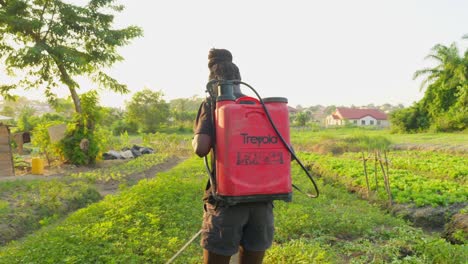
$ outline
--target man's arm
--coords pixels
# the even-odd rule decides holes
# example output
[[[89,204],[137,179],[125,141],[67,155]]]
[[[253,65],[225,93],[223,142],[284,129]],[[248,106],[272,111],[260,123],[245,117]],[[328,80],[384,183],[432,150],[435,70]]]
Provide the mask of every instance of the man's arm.
[[[196,134],[193,139],[192,142],[192,146],[194,151],[199,157],[203,157],[207,155],[210,151],[211,147],[211,139],[210,135],[206,134]]]
[[[213,129],[211,110],[210,104],[205,101],[200,106],[195,123],[194,130],[194,136],[192,142],[192,146],[194,151],[199,157],[203,157],[207,155],[210,151],[212,147],[212,136],[211,136]]]

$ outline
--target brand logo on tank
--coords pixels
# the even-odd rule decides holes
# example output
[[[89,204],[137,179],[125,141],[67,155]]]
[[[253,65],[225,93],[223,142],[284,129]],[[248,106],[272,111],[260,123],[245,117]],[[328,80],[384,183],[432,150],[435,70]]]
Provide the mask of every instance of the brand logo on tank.
[[[243,144],[253,144],[258,146],[259,147],[263,144],[277,144],[278,142],[278,137],[269,135],[265,136],[252,136],[247,133],[243,133],[239,134],[243,137]]]

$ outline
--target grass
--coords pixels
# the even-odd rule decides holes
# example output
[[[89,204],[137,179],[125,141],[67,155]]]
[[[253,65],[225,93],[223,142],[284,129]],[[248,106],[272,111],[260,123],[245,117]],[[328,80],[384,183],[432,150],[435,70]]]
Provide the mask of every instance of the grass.
[[[0,182],[0,246],[12,240],[20,238],[42,227],[53,224],[68,214],[102,199],[101,195],[97,192],[94,182],[118,182],[121,187],[133,185],[133,180],[129,176],[146,171],[151,168],[168,160],[173,152],[167,150],[177,151],[181,155],[188,155],[187,136],[178,134],[173,135],[157,134],[146,135],[156,153],[144,155],[115,166],[67,175],[60,179],[50,180],[20,180]]]
[[[100,195],[93,187],[86,183],[81,181],[69,182],[58,180],[43,181],[37,180],[29,181],[17,180],[10,182],[0,182],[0,245],[4,245],[7,242],[21,237],[53,222],[71,212],[84,207],[101,199]]]
[[[336,138],[344,138],[357,135],[378,136],[382,136],[387,138],[394,144],[402,144],[421,145],[429,148],[432,146],[436,146],[441,150],[449,149],[454,147],[468,149],[468,132],[448,133],[428,133],[406,134],[393,134],[387,129],[347,128],[327,128],[329,129],[311,130],[291,130],[291,140],[294,146],[301,147],[303,148],[317,143],[325,139]]]
[[[434,206],[447,205],[459,202],[466,202],[468,195],[468,187],[455,179],[448,179],[433,177],[406,169],[397,169],[390,167],[389,173],[391,190],[394,201],[398,203],[413,203],[417,206],[431,205]],[[339,183],[351,190],[360,189],[363,194],[367,185],[362,162],[355,153],[341,156],[321,155],[313,153],[303,154],[304,161],[312,167],[314,171],[320,174],[325,178],[331,181]],[[386,200],[386,195],[382,175],[378,167],[378,176],[376,181],[374,177],[374,167],[371,161],[367,168],[369,177],[370,188],[373,192],[377,192],[382,200]]]
[[[108,196],[102,201],[76,212],[59,224],[45,228],[21,241],[13,242],[0,250],[0,263],[164,263],[201,227],[202,207],[201,196],[207,180],[201,159],[193,157],[165,173],[160,173],[156,179],[142,181],[134,187],[129,188],[114,196]],[[275,202],[276,233],[273,247],[267,253],[264,263],[452,263],[463,263],[467,258],[468,251],[465,245],[452,245],[436,237],[424,234],[421,230],[412,227],[404,221],[383,212],[340,187],[325,185],[319,180],[321,195],[318,199],[311,199],[301,194],[294,194],[293,203]],[[201,263],[201,249],[196,241],[177,259],[175,263]],[[294,165],[293,181],[302,188],[312,190],[310,183],[298,168]]]

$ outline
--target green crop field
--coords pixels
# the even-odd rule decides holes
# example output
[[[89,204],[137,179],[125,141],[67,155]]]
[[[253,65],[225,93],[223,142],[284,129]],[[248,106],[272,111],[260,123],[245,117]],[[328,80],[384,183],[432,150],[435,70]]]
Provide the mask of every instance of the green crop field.
[[[184,162],[168,172],[160,173],[155,179],[142,181],[137,185],[113,196],[109,196],[100,202],[78,211],[56,225],[49,226],[22,240],[11,243],[0,250],[0,263],[164,263],[194,234],[199,230],[202,213],[201,195],[206,179],[202,161],[194,157]],[[343,263],[351,260],[355,263],[434,263],[461,263],[467,256],[467,249],[465,245],[452,245],[437,237],[426,234],[402,220],[388,214],[347,192],[344,188],[325,185],[320,182],[321,196],[317,199],[311,199],[301,194],[295,194],[293,203],[275,202],[276,231],[274,247],[267,253],[265,263]],[[201,248],[194,242],[177,260],[176,263],[201,263]],[[300,186],[304,187],[310,184],[298,168],[294,168],[294,181]]]
[[[0,248],[0,263],[165,263],[201,228],[202,208],[201,199],[207,177],[202,160],[190,154],[189,135],[146,135],[143,140],[156,142],[157,154],[145,156],[111,167],[69,175],[70,183],[62,185],[62,193],[46,184],[56,184],[39,181],[0,183],[3,195],[0,201],[0,215],[31,215],[30,209],[47,205],[51,210],[45,215],[35,214],[35,228],[27,231],[22,239],[10,241]],[[264,263],[463,263],[467,259],[466,232],[459,230],[453,233],[459,244],[448,243],[439,233],[427,233],[405,218],[392,214],[386,204],[388,198],[380,168],[370,158],[367,163],[369,187],[368,191],[362,160],[363,153],[372,156],[374,152],[368,150],[356,152],[352,142],[346,139],[369,131],[332,130],[328,132],[293,131],[292,139],[299,158],[316,177],[322,195],[316,199],[307,198],[303,193],[294,192],[292,203],[275,202],[275,238],[273,247],[268,251]],[[393,205],[404,204],[424,208],[442,208],[456,204],[466,205],[456,213],[465,215],[468,192],[466,182],[466,154],[412,150],[391,150],[398,135],[392,135],[388,149],[388,174]],[[82,203],[82,209],[75,208],[61,213],[61,205],[80,196],[95,182],[120,182],[120,192]],[[133,186],[127,181],[131,175],[144,173],[155,164],[166,162],[172,155],[189,158],[169,171],[157,173]],[[202,263],[202,252],[197,239],[176,259],[175,263]],[[313,187],[301,168],[293,162],[293,182],[305,191],[312,192]],[[314,153],[315,146],[325,141],[340,144],[339,154],[328,153],[326,148],[335,149],[329,145]],[[387,138],[388,132],[370,130],[368,140]],[[38,200],[36,207],[25,202],[41,195],[58,198]],[[15,200],[26,205],[22,211],[12,211],[11,202]],[[450,144],[450,135],[441,137]]]

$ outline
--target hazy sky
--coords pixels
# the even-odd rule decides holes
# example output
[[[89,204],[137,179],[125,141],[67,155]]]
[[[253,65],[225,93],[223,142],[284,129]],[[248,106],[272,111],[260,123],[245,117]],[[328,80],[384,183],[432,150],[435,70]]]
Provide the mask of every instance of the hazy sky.
[[[101,104],[108,106],[121,106],[137,91],[147,88],[163,91],[165,100],[196,95],[203,96],[208,75],[207,54],[212,47],[229,49],[233,54],[235,63],[239,66],[243,80],[253,86],[263,97],[274,96],[288,97],[290,105],[359,105],[391,103],[408,105],[424,96],[418,89],[422,79],[412,80],[415,71],[432,65],[431,61],[424,59],[436,43],[448,45],[455,41],[462,52],[468,47],[468,40],[462,40],[462,36],[468,33],[468,0],[398,0],[378,1],[374,0],[282,1],[267,0],[207,1],[203,0],[191,1],[119,0],[126,8],[117,18],[117,26],[136,25],[142,27],[144,35],[119,51],[126,59],[108,71],[111,75],[127,85],[132,92],[123,96],[108,92],[101,92]],[[81,80],[84,92],[91,85],[85,80]],[[75,0],[70,2],[81,3],[86,1]]]

